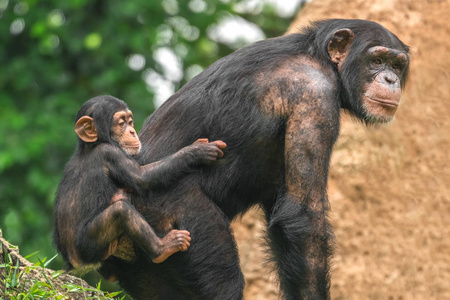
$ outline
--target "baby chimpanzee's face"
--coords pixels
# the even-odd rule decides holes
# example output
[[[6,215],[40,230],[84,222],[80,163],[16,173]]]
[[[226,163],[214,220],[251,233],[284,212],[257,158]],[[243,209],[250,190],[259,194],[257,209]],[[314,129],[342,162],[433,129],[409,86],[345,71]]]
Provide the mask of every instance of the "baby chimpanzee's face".
[[[112,132],[112,137],[122,148],[127,154],[131,155],[135,155],[139,153],[141,146],[138,136],[134,128],[133,115],[129,109],[125,111],[119,111],[115,113],[113,117]]]

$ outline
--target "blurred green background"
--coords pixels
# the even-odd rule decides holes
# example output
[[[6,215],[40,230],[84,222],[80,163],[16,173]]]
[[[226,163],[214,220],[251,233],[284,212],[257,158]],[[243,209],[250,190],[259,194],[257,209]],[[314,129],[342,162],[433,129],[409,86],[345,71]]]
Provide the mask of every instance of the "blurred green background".
[[[137,130],[161,102],[204,68],[218,59],[255,40],[283,35],[302,1],[298,0],[287,12],[276,6],[276,1],[200,0],[149,0],[127,1],[116,0],[26,1],[0,0],[0,226],[6,239],[20,248],[23,255],[39,251],[33,259],[51,257],[56,253],[51,240],[54,195],[65,165],[76,146],[76,137],[73,131],[74,118],[81,105],[90,98],[102,94],[109,94],[125,100],[134,112]],[[53,269],[62,268],[61,260],[54,260]]]

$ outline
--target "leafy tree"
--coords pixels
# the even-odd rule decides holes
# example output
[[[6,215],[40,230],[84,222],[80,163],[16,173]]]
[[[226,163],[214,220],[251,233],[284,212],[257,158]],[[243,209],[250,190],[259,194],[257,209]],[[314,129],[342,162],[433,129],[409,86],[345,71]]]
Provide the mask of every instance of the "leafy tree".
[[[104,94],[110,94],[125,100],[133,111],[139,129],[146,117],[155,110],[154,101],[164,86],[171,93],[204,68],[243,44],[226,44],[211,38],[214,26],[227,17],[240,15],[262,27],[271,36],[282,34],[292,19],[278,17],[272,7],[263,5],[258,13],[250,11],[236,12],[239,0],[139,0],[131,1],[109,0],[74,0],[68,1],[46,0],[0,0],[0,121],[0,226],[4,231],[4,236],[14,244],[20,245],[22,253],[30,253],[40,249],[39,257],[52,257],[55,252],[51,244],[52,215],[54,195],[64,167],[76,145],[76,137],[73,131],[73,120],[81,104],[93,96]]]

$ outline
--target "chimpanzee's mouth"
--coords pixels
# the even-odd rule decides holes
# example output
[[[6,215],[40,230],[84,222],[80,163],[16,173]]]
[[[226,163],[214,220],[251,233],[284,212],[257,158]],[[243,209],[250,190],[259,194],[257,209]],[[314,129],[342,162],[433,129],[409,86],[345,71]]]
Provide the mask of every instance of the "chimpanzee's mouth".
[[[140,148],[141,145],[138,143],[134,144],[125,144],[124,146],[127,148],[131,148],[136,149]]]
[[[398,107],[399,105],[399,101],[390,100],[384,99],[373,98],[366,96],[366,99],[370,101],[375,102],[382,105],[387,106],[394,108]]]

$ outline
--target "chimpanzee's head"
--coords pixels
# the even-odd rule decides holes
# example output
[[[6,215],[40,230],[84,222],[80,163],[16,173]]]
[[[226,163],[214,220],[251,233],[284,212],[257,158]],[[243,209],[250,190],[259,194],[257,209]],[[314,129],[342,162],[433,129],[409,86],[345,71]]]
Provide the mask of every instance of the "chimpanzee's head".
[[[392,120],[400,103],[401,94],[407,79],[409,68],[409,48],[392,33],[377,23],[360,20],[339,20],[339,22],[330,22],[329,34],[326,43],[328,54],[331,60],[337,67],[341,79],[342,87],[341,95],[343,108],[347,109],[354,115],[368,124],[385,123]],[[341,28],[332,28],[333,24]]]
[[[89,143],[97,144],[100,143],[105,143],[118,144],[128,155],[135,155],[140,152],[141,144],[134,128],[133,117],[132,113],[125,102],[114,97],[106,95],[107,96],[98,96],[91,99],[84,103],[77,115],[75,122],[75,130],[80,140],[80,144]]]

